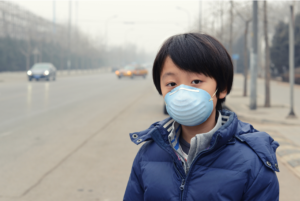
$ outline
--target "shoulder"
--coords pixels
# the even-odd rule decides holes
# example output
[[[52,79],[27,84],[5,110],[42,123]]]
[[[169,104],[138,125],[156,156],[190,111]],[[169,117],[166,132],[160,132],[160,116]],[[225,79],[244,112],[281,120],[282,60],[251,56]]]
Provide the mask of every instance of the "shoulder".
[[[239,143],[243,144],[249,149],[249,153],[251,150],[260,160],[265,166],[271,170],[275,171],[279,171],[278,168],[278,164],[276,156],[276,150],[280,144],[277,142],[268,134],[266,132],[256,131],[257,132],[243,134],[241,135],[237,135],[236,138],[238,139]]]
[[[242,152],[245,159],[250,158],[254,158],[258,159],[269,169],[274,171],[278,171],[278,165],[276,155],[276,150],[280,144],[274,140],[269,134],[263,131],[260,131],[254,128],[251,124],[243,122],[238,119],[236,126],[236,131],[234,135],[235,140],[237,141],[236,146]]]
[[[223,159],[226,158],[231,163],[226,163],[228,167],[233,168],[238,171],[247,172],[252,174],[250,175],[255,176],[263,166],[268,170],[274,171],[278,171],[278,165],[276,155],[276,150],[279,145],[268,133],[261,131],[256,130],[251,124],[247,123],[241,121],[236,118],[231,125],[227,125],[227,129],[222,130],[226,133],[231,132],[229,140],[224,148],[217,151],[221,155]],[[224,134],[225,137],[230,134]]]
[[[235,135],[234,143],[230,146],[231,145],[227,146],[227,154],[233,159],[235,165],[234,169],[239,169],[239,171],[246,172],[250,177],[254,179],[261,172],[270,172],[270,175],[275,175],[275,171],[279,172],[278,164],[276,156],[276,150],[279,145],[269,134],[255,130],[254,132],[241,134],[239,135]]]
[[[212,156],[208,156],[208,160],[214,160],[219,164],[218,166],[223,169],[239,172],[244,173],[251,177],[255,177],[255,176],[259,171],[263,164],[263,163],[255,152],[245,143],[240,141],[235,138],[234,138],[224,146],[221,148],[215,151]],[[215,167],[215,162],[214,165]]]
[[[224,144],[222,145],[226,144],[225,148],[218,151],[222,156],[226,158],[230,157],[230,162],[233,158],[232,164],[241,164],[236,166],[232,165],[231,167],[243,170],[249,168],[253,171],[257,167],[258,171],[262,164],[268,169],[274,171],[278,171],[278,168],[276,156],[276,150],[279,145],[270,135],[265,132],[259,131],[250,124],[245,122],[240,121],[234,113],[230,111],[222,110],[222,119],[226,117],[227,119],[219,130],[219,133],[222,138],[219,140]]]
[[[136,159],[139,162],[171,162],[172,160],[168,153],[156,144],[154,140],[150,140],[150,141],[145,142],[140,149],[137,154]]]
[[[169,133],[170,128],[174,120],[169,117],[159,122],[156,122],[149,127],[148,129],[138,132],[134,132],[129,134],[131,141],[138,145],[142,143],[144,143],[143,144],[137,154],[136,157],[135,161],[169,161],[171,157],[170,157],[168,153],[159,146],[156,142],[157,141],[162,142],[164,146],[167,146],[167,137]]]

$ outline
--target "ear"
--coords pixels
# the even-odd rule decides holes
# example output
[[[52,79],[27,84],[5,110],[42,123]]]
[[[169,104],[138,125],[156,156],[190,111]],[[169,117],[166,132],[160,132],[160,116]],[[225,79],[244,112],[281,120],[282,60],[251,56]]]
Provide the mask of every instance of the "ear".
[[[218,99],[224,99],[226,97],[227,93],[227,89],[223,90],[223,91],[219,93]]]

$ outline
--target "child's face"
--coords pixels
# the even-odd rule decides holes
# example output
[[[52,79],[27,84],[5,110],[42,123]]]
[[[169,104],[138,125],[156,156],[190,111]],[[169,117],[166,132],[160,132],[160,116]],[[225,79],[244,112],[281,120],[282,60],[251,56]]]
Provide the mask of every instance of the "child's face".
[[[172,59],[168,56],[165,61],[160,78],[160,81],[161,89],[163,97],[174,88],[182,84],[202,89],[209,93],[212,97],[215,92],[217,88],[217,83],[214,78],[211,78],[199,73],[194,73],[186,71],[180,69],[173,63]],[[219,97],[220,99],[225,98],[227,92],[225,91],[221,92],[220,93]],[[213,98],[214,108],[216,107],[217,102],[217,98],[215,95]]]

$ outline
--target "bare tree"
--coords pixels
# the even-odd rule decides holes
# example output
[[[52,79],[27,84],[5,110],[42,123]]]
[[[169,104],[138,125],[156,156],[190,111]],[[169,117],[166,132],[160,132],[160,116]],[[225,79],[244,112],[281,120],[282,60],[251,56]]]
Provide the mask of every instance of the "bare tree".
[[[247,95],[247,81],[249,65],[248,52],[248,34],[249,24],[252,20],[252,18],[250,17],[246,18],[240,13],[238,9],[236,9],[236,12],[244,22],[245,23],[244,38],[244,79],[243,96],[246,97]]]
[[[30,66],[30,57],[33,50],[32,45],[32,30],[30,24],[30,13],[27,13],[27,17],[26,15],[27,21],[27,25],[26,27],[22,27],[24,28],[23,32],[25,33],[26,37],[26,43],[25,47],[20,47],[20,49],[21,53],[25,56],[26,60],[26,70],[29,70]]]
[[[0,38],[8,42],[13,41],[13,44],[18,44],[13,47],[22,53],[21,59],[26,61],[20,63],[18,67],[19,70],[25,70],[24,63],[26,63],[26,69],[29,70],[32,54],[34,62],[47,61],[55,63],[57,65],[57,69],[62,70],[66,65],[68,58],[75,65],[71,65],[73,69],[80,69],[96,68],[100,65],[111,65],[108,61],[112,58],[112,63],[116,63],[116,58],[120,58],[121,49],[114,50],[115,57],[111,57],[110,58],[109,50],[105,49],[103,43],[97,45],[99,42],[99,38],[93,40],[89,37],[78,27],[72,25],[72,38],[69,33],[68,24],[55,24],[55,30],[54,32],[53,22],[38,16],[10,2],[0,0]],[[136,61],[138,57],[143,55],[138,53],[135,46],[131,44],[130,48],[126,48],[126,53],[128,53],[128,62]],[[6,69],[10,69],[10,66],[6,65]]]
[[[248,30],[249,24],[252,20],[253,19],[249,19],[245,21],[245,25],[244,38],[244,81],[243,96],[246,97],[247,95],[247,79],[249,66],[247,65],[249,65],[248,52],[248,43],[247,45],[248,39],[247,41],[248,35]]]
[[[264,11],[264,30],[265,48],[265,102],[264,107],[270,107],[270,59],[268,35],[268,28],[267,7],[267,3],[265,0],[263,5]]]

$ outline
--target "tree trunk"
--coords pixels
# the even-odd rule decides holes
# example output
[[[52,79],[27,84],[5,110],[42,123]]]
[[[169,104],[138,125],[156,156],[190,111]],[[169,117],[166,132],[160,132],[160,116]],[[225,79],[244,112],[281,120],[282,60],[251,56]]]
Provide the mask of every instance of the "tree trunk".
[[[248,46],[247,42],[248,34],[248,27],[250,20],[248,20],[245,22],[245,26],[244,41],[244,85],[243,96],[246,97],[247,95],[247,84],[248,68],[249,63],[248,60]]]
[[[30,62],[31,50],[31,46],[29,42],[27,43],[27,47],[26,49],[20,48],[21,53],[25,56],[26,62],[26,70],[27,72],[30,68]]]
[[[268,2],[264,1],[264,29],[265,47],[265,103],[264,107],[270,107],[270,57],[269,50],[268,33],[268,28],[267,11],[267,3]]]

